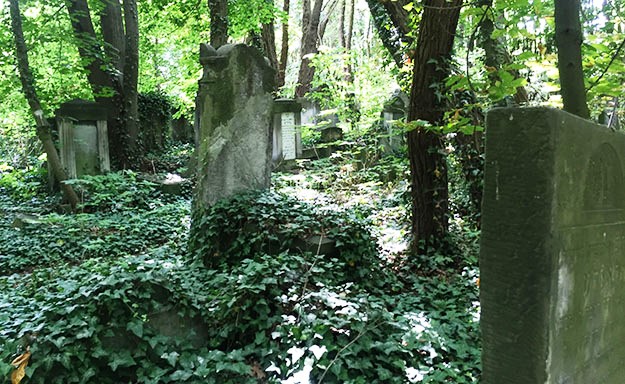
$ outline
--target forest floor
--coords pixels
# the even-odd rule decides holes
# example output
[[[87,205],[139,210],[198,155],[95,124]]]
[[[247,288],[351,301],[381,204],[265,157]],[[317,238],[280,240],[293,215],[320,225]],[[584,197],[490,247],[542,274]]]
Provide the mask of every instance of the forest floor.
[[[24,382],[173,383],[404,383],[479,383],[480,367],[477,243],[479,232],[464,228],[461,220],[454,221],[447,246],[423,256],[408,257],[406,253],[409,218],[405,160],[391,157],[367,166],[340,154],[328,159],[300,162],[294,171],[273,174],[273,190],[292,197],[322,212],[335,212],[364,227],[372,237],[378,266],[365,272],[363,280],[346,276],[344,260],[283,251],[275,255],[260,254],[227,270],[210,270],[190,258],[187,249],[190,215],[190,192],[184,198],[161,194],[154,185],[131,172],[116,173],[82,182],[88,201],[82,214],[55,214],[52,200],[26,194],[5,184],[0,192],[0,377],[8,377],[14,369],[9,363],[28,347],[31,355]],[[175,313],[174,324],[167,328],[158,327],[158,314]]]

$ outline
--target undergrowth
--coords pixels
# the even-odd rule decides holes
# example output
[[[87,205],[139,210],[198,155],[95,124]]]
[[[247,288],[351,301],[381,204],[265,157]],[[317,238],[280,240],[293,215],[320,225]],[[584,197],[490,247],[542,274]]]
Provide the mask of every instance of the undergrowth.
[[[477,303],[476,233],[456,226],[446,248],[418,258],[408,258],[393,250],[380,252],[388,231],[401,238],[406,185],[386,180],[387,172],[405,172],[400,163],[386,159],[388,166],[347,171],[337,164],[301,175],[276,175],[278,188],[292,197],[305,190],[317,192],[316,198],[296,198],[274,193],[253,193],[234,197],[193,218],[197,229],[191,241],[197,253],[186,253],[190,201],[154,195],[154,185],[123,180],[99,180],[118,185],[117,199],[108,187],[88,193],[102,202],[89,208],[90,212],[71,216],[47,212],[23,202],[18,206],[6,196],[0,199],[0,371],[0,377],[8,378],[13,369],[9,362],[28,348],[32,354],[23,383],[474,383],[479,382],[479,307]],[[18,212],[36,213],[36,219],[13,227],[13,220]],[[332,241],[331,248],[320,248],[324,238]],[[138,192],[123,194],[132,184]]]

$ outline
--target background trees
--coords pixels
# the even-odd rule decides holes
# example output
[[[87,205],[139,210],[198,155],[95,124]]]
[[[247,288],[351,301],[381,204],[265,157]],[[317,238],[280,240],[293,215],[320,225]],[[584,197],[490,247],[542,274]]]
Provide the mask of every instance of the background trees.
[[[90,98],[109,104],[111,113],[111,137],[120,167],[129,166],[132,152],[140,145],[137,122],[137,93],[158,91],[171,97],[177,114],[191,116],[200,67],[196,60],[198,43],[215,39],[216,46],[228,41],[258,43],[278,70],[279,94],[316,97],[326,107],[347,110],[351,93],[360,105],[361,119],[354,127],[369,131],[392,87],[400,87],[413,93],[408,137],[412,167],[413,229],[416,240],[444,233],[446,212],[445,169],[451,158],[463,165],[464,178],[471,181],[473,206],[479,206],[480,133],[484,110],[493,105],[540,103],[557,106],[567,99],[566,75],[558,75],[557,54],[567,54],[555,44],[564,40],[555,22],[565,15],[555,11],[564,9],[577,16],[575,9],[555,7],[547,2],[523,0],[485,0],[469,4],[453,3],[454,17],[443,21],[459,20],[453,44],[447,39],[453,26],[432,25],[449,30],[447,34],[434,33],[435,38],[426,44],[418,39],[435,16],[429,1],[325,0],[298,1],[280,0],[181,2],[150,1],[137,4],[132,0],[89,3],[83,0],[42,2],[31,0],[23,8],[24,39],[29,48],[32,76],[37,83],[42,109],[49,115],[62,102],[74,98]],[[563,28],[575,32],[574,41],[579,42],[579,33],[585,37],[577,55],[577,89],[570,92],[588,104],[590,117],[598,119],[605,110],[613,111],[623,86],[623,1],[606,2],[584,1],[580,3],[580,28]],[[4,22],[0,28],[0,81],[5,109],[0,112],[0,127],[6,138],[4,148],[26,150],[28,140],[18,127],[29,124],[28,105],[20,93],[6,8],[0,16]],[[440,50],[426,54],[429,45],[445,40],[446,54]]]

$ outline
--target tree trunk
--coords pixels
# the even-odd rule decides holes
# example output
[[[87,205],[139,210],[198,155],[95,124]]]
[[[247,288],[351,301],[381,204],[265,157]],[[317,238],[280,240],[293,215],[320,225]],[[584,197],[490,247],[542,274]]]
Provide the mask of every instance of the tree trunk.
[[[138,79],[139,43],[138,14],[136,0],[123,0],[125,33],[125,51],[123,77],[123,102],[124,106],[123,113],[124,123],[128,135],[128,139],[126,145],[126,158],[132,158],[137,156],[136,152],[139,132],[138,123],[138,91],[137,87]]]
[[[270,23],[266,23],[262,25],[261,36],[262,49],[264,54],[268,59],[272,68],[276,69],[276,84],[278,84],[279,76],[279,65],[276,51],[275,32],[274,24],[273,19]],[[278,89],[277,85],[275,89]]]
[[[367,0],[372,20],[378,35],[384,46],[388,51],[399,69],[403,66],[403,62],[401,41],[403,36],[400,30],[394,25],[392,20],[383,5],[376,0]]]
[[[282,30],[281,47],[279,67],[278,68],[277,81],[276,85],[278,89],[284,86],[285,82],[286,69],[288,61],[289,32],[288,19],[290,8],[290,0],[284,0],[283,9],[286,16],[286,20],[282,23]]]
[[[345,34],[345,45],[346,53],[350,55],[345,67],[345,79],[348,84],[353,84],[353,69],[351,63],[351,55],[352,43],[353,29],[355,6],[355,0],[345,0],[349,2],[349,6],[346,7],[347,14],[345,17],[347,22]]]
[[[581,46],[583,39],[580,20],[580,0],[555,0],[555,18],[556,40],[558,52],[558,68],[560,77],[561,93],[563,101],[564,110],[584,118],[589,118],[590,116],[586,100],[586,95],[582,65]]]
[[[227,44],[228,38],[228,0],[208,0],[208,4],[210,12],[210,17],[211,21],[210,26],[210,44],[216,49],[223,45]]]
[[[449,72],[449,61],[457,27],[462,0],[426,0],[419,28],[414,63],[413,77],[408,115],[408,121],[423,120],[434,126],[438,125],[443,117],[444,109],[437,93]],[[435,241],[441,239],[447,233],[448,219],[448,198],[447,169],[442,138],[441,134],[425,127],[418,127],[408,133],[408,151],[411,171],[412,219],[412,233],[413,237],[412,250],[416,252],[422,251]]]
[[[497,38],[492,37],[495,27],[493,19],[485,14],[480,23],[479,28],[479,34],[478,43],[484,51],[484,65],[499,70],[505,66],[513,62],[508,51],[505,40],[501,37]],[[529,101],[527,90],[522,86],[518,86],[513,101],[517,104],[523,104]],[[500,80],[497,70],[488,73],[489,82],[493,85]],[[484,12],[491,13],[492,0],[483,0],[477,5],[482,6],[487,6]],[[518,70],[507,70],[515,79],[521,78]]]
[[[10,0],[11,27],[14,36],[19,74],[24,94],[34,118],[36,119],[37,135],[42,143],[47,156],[47,160],[54,175],[73,211],[80,201],[71,185],[66,184],[67,176],[61,162],[51,136],[50,127],[42,109],[41,105],[34,86],[34,79],[30,69],[27,50],[23,34],[21,17],[18,0]]]
[[[314,69],[310,64],[310,55],[315,55],[318,51],[318,34],[323,0],[316,0],[312,12],[310,8],[310,0],[303,0],[302,30],[303,30],[301,45],[301,62],[295,94],[296,97],[304,97],[310,91],[311,85],[314,75]]]
[[[133,157],[137,154],[138,134],[137,84],[138,78],[138,18],[136,0],[127,0],[123,2],[123,15],[120,3],[115,0],[107,0],[100,14],[100,20],[104,42],[103,44],[95,33],[87,0],[66,0],[67,6],[78,47],[79,54],[85,63],[85,67],[95,100],[107,107],[108,114],[107,121],[109,129],[109,141],[112,159],[118,168],[127,168],[133,166]]]
[[[100,24],[104,41],[105,41],[104,50],[110,65],[118,71],[116,81],[118,85],[122,83],[121,75],[123,72],[123,68],[125,53],[124,28],[122,21],[122,8],[119,0],[103,0],[105,5],[100,14]]]

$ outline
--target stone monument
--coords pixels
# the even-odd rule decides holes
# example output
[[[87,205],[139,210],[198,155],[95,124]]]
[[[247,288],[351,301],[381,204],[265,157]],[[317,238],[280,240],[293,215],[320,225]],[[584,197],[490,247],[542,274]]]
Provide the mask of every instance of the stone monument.
[[[405,118],[409,103],[408,96],[403,92],[397,89],[393,94],[389,100],[384,103],[384,108],[381,114],[382,116],[382,122],[381,126],[383,134],[380,138],[380,144],[384,153],[397,153],[405,144],[405,134],[397,129],[396,122]]]
[[[492,110],[487,116],[485,176],[480,264],[481,276],[482,373],[482,384],[548,384],[581,383],[621,384],[625,379],[625,181],[625,135],[558,110],[543,108],[511,109]]]
[[[224,45],[217,50],[203,43],[200,48],[200,61],[203,67],[203,75],[200,81],[196,104],[196,124],[195,131],[197,150],[197,182],[194,198],[194,207],[207,207],[222,199],[241,191],[256,189],[265,189],[269,187],[272,164],[272,120],[274,71],[259,51],[252,47],[241,44],[237,45]]]
[[[75,100],[62,104],[56,112],[56,117],[59,134],[60,148],[60,158],[69,178],[75,178],[84,175],[94,175],[110,171],[110,162],[107,129],[107,116],[106,107],[95,102],[80,100]]]
[[[292,160],[301,157],[302,153],[302,149],[301,132],[299,128],[301,125],[301,113],[302,107],[297,101],[290,99],[276,99],[274,103],[273,132],[273,151],[272,158],[275,163],[284,160]]]

